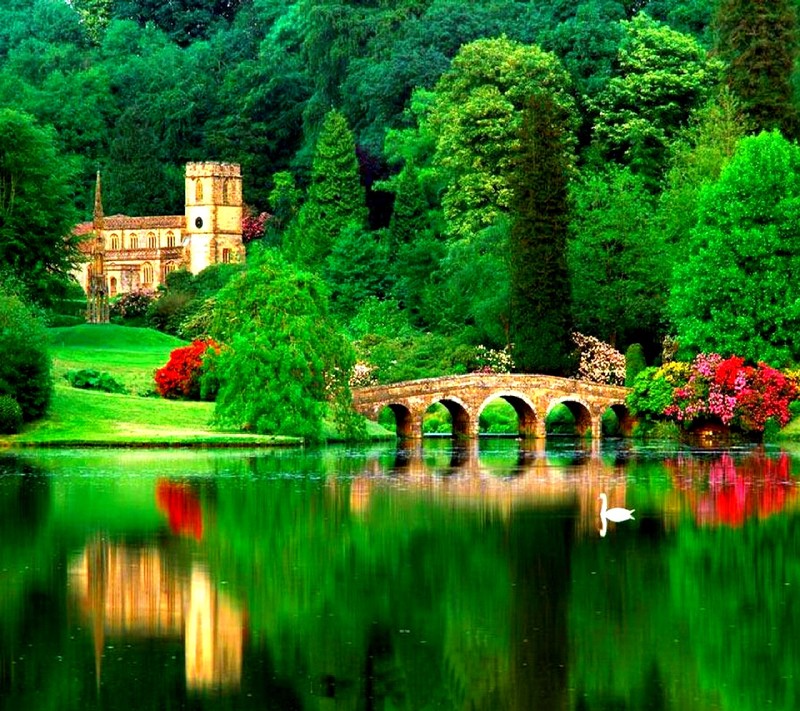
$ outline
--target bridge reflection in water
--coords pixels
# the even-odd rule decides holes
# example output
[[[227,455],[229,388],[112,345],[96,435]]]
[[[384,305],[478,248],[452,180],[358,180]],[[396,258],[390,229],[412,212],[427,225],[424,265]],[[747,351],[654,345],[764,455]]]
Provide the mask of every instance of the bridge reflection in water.
[[[454,436],[477,437],[479,432],[479,418],[486,405],[497,399],[504,399],[515,409],[519,423],[519,435],[528,438],[545,437],[545,419],[556,405],[563,404],[572,412],[576,422],[576,433],[582,436],[590,432],[593,439],[601,438],[601,420],[606,410],[612,409],[617,417],[622,434],[629,434],[634,423],[624,402],[631,389],[551,376],[520,374],[473,374],[440,377],[353,389],[354,409],[374,421],[385,407],[390,408],[395,416],[398,436],[405,438],[422,438],[422,418],[430,406],[440,402],[451,414]]]
[[[400,485],[428,495],[450,506],[482,507],[494,514],[509,518],[515,509],[536,507],[570,511],[576,520],[575,534],[579,536],[598,536],[600,527],[598,494],[605,491],[614,505],[622,505],[626,501],[627,481],[625,461],[601,456],[597,442],[570,441],[570,448],[564,451],[552,450],[543,439],[521,439],[514,464],[509,470],[508,458],[493,462],[491,455],[481,454],[478,440],[469,440],[443,450],[429,447],[418,441],[396,448],[394,460],[387,469],[386,459],[372,459],[360,475],[345,481],[331,477],[328,485],[339,490],[339,495],[347,496],[350,512],[368,516],[372,496],[391,486]],[[676,516],[680,502],[674,501]]]

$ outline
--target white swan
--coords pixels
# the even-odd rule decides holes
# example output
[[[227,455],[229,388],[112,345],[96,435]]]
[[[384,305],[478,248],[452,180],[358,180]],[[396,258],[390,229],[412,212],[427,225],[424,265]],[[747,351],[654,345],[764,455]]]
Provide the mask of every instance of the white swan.
[[[607,530],[607,523],[609,520],[613,522],[620,522],[628,520],[635,520],[633,516],[635,509],[631,510],[619,507],[607,508],[607,497],[605,493],[601,493],[598,498],[602,501],[600,513],[601,523],[600,536],[605,537]]]

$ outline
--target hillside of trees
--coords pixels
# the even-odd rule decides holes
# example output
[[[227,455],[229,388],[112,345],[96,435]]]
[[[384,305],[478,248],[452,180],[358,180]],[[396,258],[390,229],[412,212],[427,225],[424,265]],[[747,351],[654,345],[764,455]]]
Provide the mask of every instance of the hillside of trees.
[[[641,343],[649,363],[660,358],[664,337],[675,337],[686,356],[704,349],[775,360],[780,367],[800,361],[800,300],[794,296],[800,240],[796,91],[797,7],[793,1],[693,0],[161,0],[6,0],[0,9],[0,174],[0,257],[23,270],[64,271],[75,244],[56,260],[53,239],[26,246],[14,238],[43,228],[13,221],[9,190],[18,162],[41,164],[2,132],[26,130],[46,143],[44,175],[58,177],[42,204],[27,211],[58,212],[55,230],[91,215],[95,171],[102,170],[106,214],[175,214],[183,212],[183,166],[187,161],[218,160],[242,164],[246,202],[254,215],[271,214],[259,248],[279,250],[295,267],[312,272],[326,285],[332,313],[383,381],[475,367],[476,347],[512,351],[519,369],[564,373],[571,367],[571,332],[578,331],[624,349]],[[756,335],[757,349],[741,350]]]

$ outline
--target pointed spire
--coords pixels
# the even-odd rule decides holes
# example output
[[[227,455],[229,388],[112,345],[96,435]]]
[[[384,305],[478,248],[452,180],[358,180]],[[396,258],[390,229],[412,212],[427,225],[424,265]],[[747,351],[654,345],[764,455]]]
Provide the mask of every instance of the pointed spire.
[[[93,226],[96,233],[99,233],[103,228],[103,220],[104,216],[102,202],[102,198],[101,175],[100,170],[98,170],[96,180],[95,200],[94,205],[94,213]]]

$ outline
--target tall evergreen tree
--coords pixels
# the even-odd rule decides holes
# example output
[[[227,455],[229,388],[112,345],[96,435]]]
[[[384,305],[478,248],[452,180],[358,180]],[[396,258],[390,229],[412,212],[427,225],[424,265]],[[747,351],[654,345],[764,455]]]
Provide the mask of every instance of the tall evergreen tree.
[[[333,110],[326,115],[315,150],[312,169],[312,179],[308,191],[308,199],[301,209],[284,242],[289,258],[302,265],[312,269],[319,269],[331,251],[343,228],[349,225],[360,227],[366,226],[367,214],[364,188],[360,181],[354,138],[345,118],[340,112]]]
[[[794,0],[720,0],[715,16],[716,52],[725,64],[725,82],[742,102],[746,112],[755,124],[755,131],[778,129],[789,139],[798,136],[798,116],[793,100],[793,86],[792,77],[798,56],[798,16]]]
[[[563,108],[547,93],[541,92],[531,96],[523,116],[520,131],[520,148],[511,180],[513,192],[512,214],[513,218],[510,236],[511,327],[516,365],[521,371],[563,374],[570,365],[570,289],[566,253],[568,226],[568,178],[570,167],[570,153],[565,132],[566,121]]]

